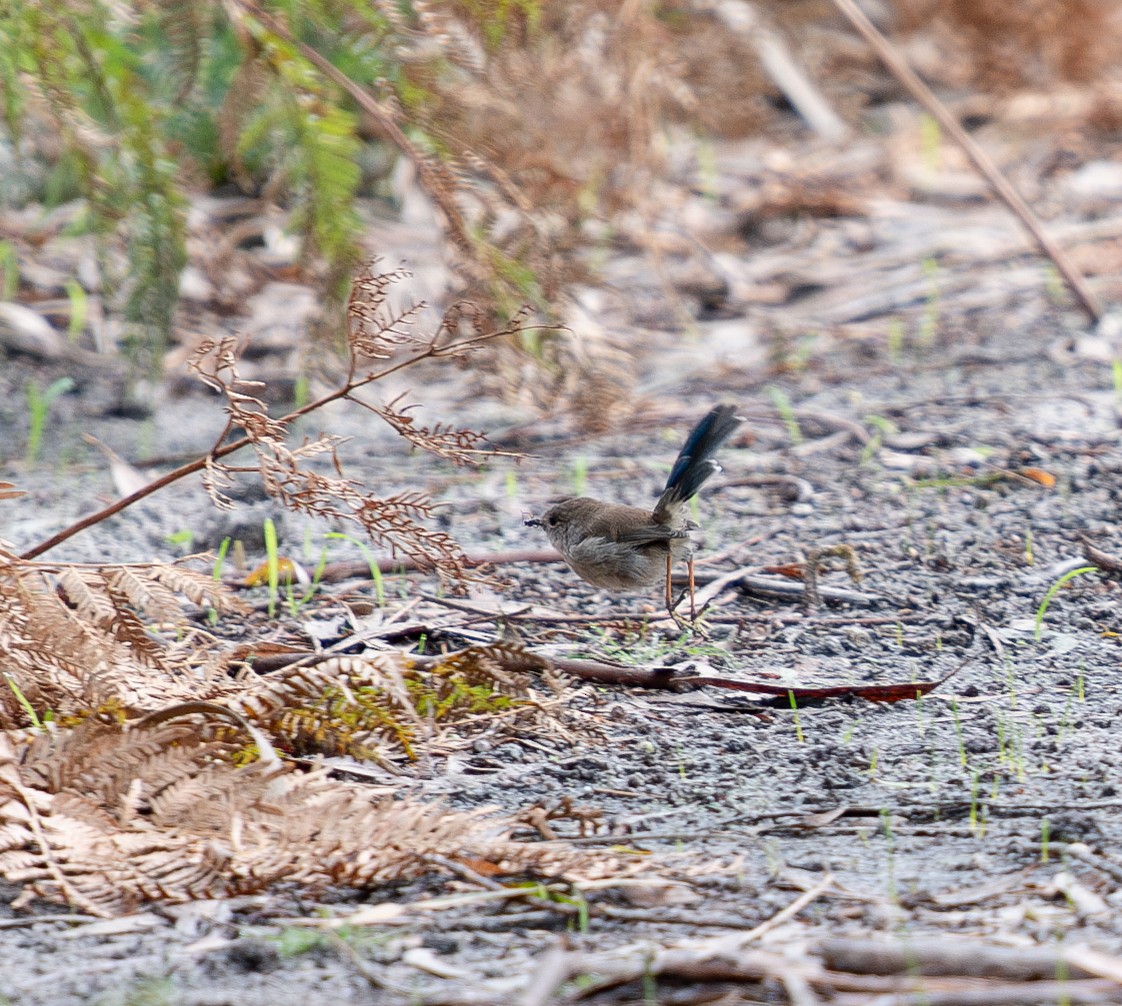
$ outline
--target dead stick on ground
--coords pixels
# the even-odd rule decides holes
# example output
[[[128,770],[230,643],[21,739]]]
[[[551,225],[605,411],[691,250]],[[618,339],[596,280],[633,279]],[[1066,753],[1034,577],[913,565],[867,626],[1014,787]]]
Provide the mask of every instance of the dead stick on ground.
[[[901,55],[877,29],[853,0],[833,0],[834,4],[848,19],[870,45],[884,64],[957,142],[996,193],[1020,220],[1044,252],[1053,262],[1093,321],[1097,323],[1104,314],[1103,305],[1064,250],[1053,241],[1040,220],[987,154],[966,132],[947,108],[915,73]]]
[[[827,872],[823,877],[821,881],[798,897],[784,908],[737,940],[739,946],[744,946],[758,939],[774,928],[796,915],[803,909],[826,893],[834,884],[833,873]]]

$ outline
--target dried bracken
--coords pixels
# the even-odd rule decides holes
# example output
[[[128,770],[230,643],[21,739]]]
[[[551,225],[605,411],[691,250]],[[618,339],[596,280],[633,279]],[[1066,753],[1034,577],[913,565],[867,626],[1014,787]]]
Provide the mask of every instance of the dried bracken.
[[[463,304],[448,312],[435,335],[416,332],[417,310],[392,311],[386,292],[399,275],[370,269],[359,277],[352,303],[348,378],[336,391],[287,416],[271,417],[259,384],[240,378],[235,338],[206,341],[190,362],[196,374],[226,399],[228,422],[212,451],[20,555],[0,547],[0,877],[26,885],[20,904],[41,895],[102,916],[125,912],[146,899],[182,900],[264,890],[281,879],[319,893],[333,885],[367,886],[404,878],[464,855],[502,869],[556,871],[591,861],[586,856],[519,845],[503,837],[512,823],[386,798],[386,790],[343,783],[307,764],[308,756],[340,755],[375,761],[393,772],[486,735],[495,743],[527,734],[573,737],[556,682],[513,644],[471,648],[438,658],[399,654],[326,656],[266,676],[215,634],[223,615],[250,613],[222,583],[194,564],[74,564],[37,561],[35,556],[171,481],[200,470],[216,505],[233,506],[226,489],[237,477],[254,474],[274,498],[296,511],[355,523],[375,542],[452,581],[466,577],[460,545],[429,525],[434,505],[420,492],[375,496],[343,475],[336,436],[289,445],[290,423],[327,402],[348,399],[371,410],[411,444],[455,463],[475,463],[483,442],[480,434],[440,424],[422,427],[402,404],[370,405],[357,394],[386,374],[425,359],[461,360],[490,339],[523,331],[522,314],[500,331],[488,330],[483,314]],[[233,466],[228,456],[252,449],[255,463]],[[21,494],[0,482],[0,500]]]
[[[485,857],[501,869],[553,872],[579,863],[573,854],[509,841],[501,822],[374,794],[370,789],[268,761],[236,766],[231,759],[234,742],[207,737],[207,729],[183,722],[162,723],[150,728],[89,720],[68,731],[47,733],[27,741],[0,734],[0,874],[26,887],[16,907],[36,896],[62,901],[99,917],[121,914],[148,900],[180,901],[262,891],[279,882],[299,884],[312,894],[337,886],[366,887],[414,876],[431,869],[432,858]]]
[[[596,865],[590,857],[511,842],[504,835],[512,823],[391,798],[384,791],[342,782],[277,755],[344,754],[389,765],[439,749],[462,747],[484,733],[494,738],[531,733],[568,736],[556,681],[506,669],[512,660],[529,669],[536,663],[507,644],[471,649],[433,660],[395,654],[332,657],[267,676],[229,672],[225,645],[196,626],[192,604],[227,613],[241,609],[239,603],[211,578],[183,566],[53,565],[23,561],[5,552],[0,570],[0,796],[0,876],[26,886],[18,905],[40,895],[100,916],[128,912],[147,899],[176,901],[262,891],[282,880],[320,893],[333,886],[367,887],[412,876],[462,855],[494,863],[497,871],[555,871]]]
[[[1122,38],[1122,14],[1113,0],[1040,0],[1012,5],[996,0],[897,0],[896,5],[906,27],[930,29],[933,19],[939,31],[940,48],[950,57],[939,64],[944,82],[977,83],[990,90],[1009,91],[1016,88],[1053,86],[1057,80],[1082,83],[1116,76],[1118,46]]]
[[[420,305],[397,310],[389,302],[390,287],[406,275],[403,271],[381,272],[373,262],[356,275],[348,308],[348,374],[342,388],[287,416],[273,419],[257,382],[242,379],[238,370],[239,341],[233,337],[201,340],[187,365],[202,381],[226,398],[227,426],[202,468],[204,485],[216,506],[228,510],[233,504],[227,491],[238,474],[253,471],[267,492],[288,509],[358,526],[373,542],[436,571],[445,582],[467,579],[463,553],[451,536],[427,525],[435,515],[432,502],[422,493],[401,493],[386,497],[375,496],[344,476],[338,450],[345,440],[327,433],[294,446],[286,441],[291,421],[334,400],[346,399],[375,413],[412,445],[458,464],[475,464],[482,452],[483,434],[446,425],[420,426],[399,401],[383,405],[370,405],[357,392],[398,369],[424,359],[462,360],[487,341],[527,331],[527,312],[518,312],[504,328],[488,330],[483,313],[467,304],[456,304],[445,313],[435,335],[417,331]],[[233,466],[221,458],[246,446],[256,453],[256,467]],[[411,352],[403,361],[387,363],[382,371],[365,369],[370,363],[391,360],[404,349]],[[224,443],[228,433],[239,429],[245,436],[233,447]]]
[[[5,680],[0,688],[0,728],[11,729],[29,726],[29,710],[51,711],[57,715],[71,715],[112,705],[137,712],[180,699],[217,696],[230,688],[227,677],[206,653],[213,642],[185,613],[181,597],[217,612],[234,613],[243,606],[210,577],[178,564],[80,566],[31,563],[10,558],[0,564],[0,668]]]
[[[492,647],[473,647],[431,661],[391,653],[359,657],[339,656],[262,677],[231,705],[252,721],[267,729],[278,743],[296,753],[345,754],[382,763],[417,756],[419,750],[448,749],[463,746],[484,732],[499,738],[529,733],[573,739],[564,722],[569,718],[559,700],[561,685],[547,678],[537,684],[528,674],[504,670],[502,655]]]

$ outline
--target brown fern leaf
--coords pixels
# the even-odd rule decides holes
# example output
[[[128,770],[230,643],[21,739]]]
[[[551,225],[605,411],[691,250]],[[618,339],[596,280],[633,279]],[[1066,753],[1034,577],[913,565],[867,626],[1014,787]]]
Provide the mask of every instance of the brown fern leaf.
[[[111,630],[117,617],[117,608],[108,592],[105,576],[98,569],[85,569],[74,567],[63,567],[57,574],[58,581],[67,602],[72,605],[80,618],[99,629]]]
[[[3,647],[6,680],[0,683],[0,728],[25,727],[48,711],[63,717],[84,716],[93,711],[112,709],[143,710],[188,698],[216,698],[234,687],[218,660],[219,644],[193,625],[176,595],[207,601],[229,612],[242,606],[224,587],[184,568],[159,565],[70,566],[20,562],[0,565],[0,643]],[[147,620],[155,616],[170,630],[167,640],[151,630]]]
[[[216,611],[219,615],[247,613],[247,606],[212,575],[193,570],[181,564],[157,564],[146,568],[148,572],[150,581],[156,581],[201,608]]]
[[[225,336],[218,340],[203,339],[189,357],[186,365],[205,383],[226,397],[230,423],[245,428],[246,435],[255,441],[284,441],[286,433],[286,424],[269,416],[266,403],[258,396],[252,393],[263,387],[262,382],[243,379],[238,372],[238,339],[233,336]]]
[[[148,567],[117,566],[108,568],[107,584],[114,598],[129,605],[135,610],[154,620],[169,622],[180,622],[183,616],[181,602],[174,592],[163,583],[160,577],[151,576]]]
[[[414,446],[460,465],[479,464],[480,444],[485,443],[485,435],[468,429],[458,429],[449,425],[435,424],[432,428],[417,425],[415,419],[403,408],[395,408],[396,402],[383,407],[374,407],[372,411],[383,418],[396,432]]]
[[[467,576],[461,547],[451,536],[418,523],[417,516],[428,518],[432,516],[432,504],[426,497],[416,493],[405,493],[381,499],[373,498],[364,499],[353,516],[371,537],[388,545],[392,555],[405,554],[447,578],[462,580]]]
[[[235,767],[227,758],[228,746],[199,736],[187,738],[182,721],[130,731],[117,724],[82,725],[66,739],[37,740],[21,745],[13,735],[0,734],[0,877],[26,886],[16,907],[37,896],[65,902],[92,914],[108,916],[130,911],[145,900],[177,901],[260,892],[279,882],[302,884],[313,894],[342,885],[362,888],[413,877],[430,869],[430,858],[468,855],[502,861],[511,871],[548,868],[552,873],[591,865],[590,855],[510,842],[504,835],[510,823],[375,796],[365,787],[335,781],[322,772],[305,773],[274,762]],[[54,788],[42,784],[51,771],[43,763],[61,759],[80,763],[82,771],[56,773]],[[112,769],[100,777],[96,766],[116,740]]]
[[[235,72],[218,115],[218,132],[219,148],[225,161],[230,165],[235,176],[245,191],[252,192],[255,186],[254,181],[245,168],[239,143],[250,115],[259,114],[271,77],[254,53],[250,51]],[[248,48],[256,45],[250,33],[239,33],[238,38],[243,47]]]
[[[353,359],[383,359],[391,356],[394,350],[404,344],[413,345],[425,342],[413,334],[413,325],[425,305],[420,304],[395,312],[389,306],[389,291],[394,284],[408,278],[412,274],[403,269],[380,273],[376,259],[363,264],[353,280],[347,307],[348,330],[347,334],[348,346]]]

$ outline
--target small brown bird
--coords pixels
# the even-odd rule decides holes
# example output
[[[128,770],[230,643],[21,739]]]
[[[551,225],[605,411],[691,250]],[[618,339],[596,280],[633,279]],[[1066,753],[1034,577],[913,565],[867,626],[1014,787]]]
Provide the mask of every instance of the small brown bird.
[[[601,501],[586,497],[567,497],[557,502],[541,516],[524,520],[525,525],[543,527],[549,539],[575,573],[594,586],[617,590],[628,590],[649,587],[664,579],[667,609],[675,619],[671,585],[672,564],[684,558],[688,561],[691,618],[695,618],[694,603],[693,543],[688,535],[698,525],[688,519],[688,504],[709,477],[722,469],[712,456],[743,420],[731,405],[720,405],[710,411],[694,428],[677,457],[664,488],[653,510]]]

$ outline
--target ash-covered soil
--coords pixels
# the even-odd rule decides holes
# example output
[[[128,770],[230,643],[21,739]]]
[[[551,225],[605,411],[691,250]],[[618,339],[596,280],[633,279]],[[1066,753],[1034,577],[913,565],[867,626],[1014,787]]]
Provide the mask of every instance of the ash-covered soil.
[[[0,909],[0,991],[11,1003],[295,1003],[309,1000],[383,1003],[520,1001],[550,947],[577,954],[750,930],[831,874],[832,884],[769,938],[783,948],[825,933],[910,939],[929,933],[958,934],[1018,946],[1087,945],[1122,954],[1119,716],[1122,712],[1117,579],[1096,570],[1076,576],[1051,599],[1038,630],[1037,609],[1062,574],[1084,565],[1085,542],[1119,556],[1119,400],[1106,342],[1089,334],[1072,305],[1025,280],[979,305],[957,296],[971,263],[945,264],[945,300],[926,284],[899,304],[900,328],[804,328],[795,335],[764,309],[734,302],[719,320],[699,316],[689,331],[634,331],[641,390],[609,436],[582,436],[566,417],[464,396],[465,376],[434,368],[402,378],[431,417],[489,430],[494,444],[528,454],[465,471],[408,451],[365,412],[336,408],[307,426],[348,435],[347,471],[387,493],[421,487],[446,504],[446,526],[472,554],[545,549],[544,536],[521,522],[553,496],[579,491],[632,504],[653,501],[688,427],[716,401],[735,401],[748,421],[720,453],[724,471],[706,487],[699,506],[701,583],[739,567],[756,573],[801,562],[809,550],[849,544],[864,574],[853,584],[836,558],[820,578],[825,600],[817,609],[730,586],[705,614],[706,635],[681,635],[660,617],[658,595],[609,596],[578,581],[561,563],[523,562],[496,568],[503,590],[475,589],[468,604],[500,607],[526,644],[555,655],[598,657],[789,686],[921,683],[954,674],[922,700],[877,705],[854,697],[793,705],[722,689],[675,692],[573,684],[572,702],[598,731],[576,741],[540,737],[418,763],[409,791],[460,808],[575,805],[596,815],[596,840],[668,861],[690,884],[595,896],[589,914],[499,900],[417,913],[332,940],[295,927],[292,920],[342,908],[305,903],[298,893],[151,911],[121,922],[75,925]],[[24,549],[115,494],[105,467],[80,434],[92,431],[130,459],[184,457],[207,447],[223,421],[214,399],[193,393],[166,399],[150,421],[107,417],[92,373],[54,411],[44,463],[30,468],[6,452],[0,474],[31,494],[5,506],[4,538]],[[197,484],[176,486],[60,547],[56,558],[138,560],[215,546],[228,533],[244,538],[251,556],[262,516],[279,520],[284,546],[298,553],[326,532],[256,501],[232,515],[216,515]],[[499,623],[428,600],[410,615],[432,625],[424,644],[456,646],[499,632]],[[22,444],[24,381],[51,378],[43,364],[12,357],[3,369],[0,425]],[[342,902],[414,901],[449,891],[448,875]],[[434,584],[416,576],[386,579],[391,605],[413,602]],[[605,324],[632,325],[634,318],[613,302]],[[552,821],[559,836],[579,837],[576,822]],[[851,597],[831,604],[831,588]]]
[[[195,911],[154,909],[123,936],[43,922],[0,931],[0,955],[12,1002],[282,1002],[315,993],[352,1001],[442,1001],[440,988],[533,971],[533,959],[562,934],[571,948],[678,939],[758,924],[830,871],[835,885],[805,913],[807,929],[869,933],[953,932],[1046,943],[1086,940],[1107,951],[1122,948],[1115,880],[1094,862],[1121,845],[1117,719],[1122,712],[1116,581],[1100,573],[1080,575],[1053,597],[1036,638],[1036,609],[1059,576],[1079,563],[1084,536],[1107,552],[1122,550],[1115,523],[1119,496],[1118,401],[1107,367],[1074,358],[1064,333],[1073,322],[1054,311],[1014,329],[992,314],[965,319],[951,343],[902,349],[894,359],[873,341],[827,339],[796,369],[763,375],[730,368],[659,396],[617,434],[574,444],[571,432],[547,420],[495,432],[496,441],[533,450],[519,465],[500,460],[469,476],[402,452],[388,466],[395,485],[422,485],[449,504],[451,530],[475,553],[542,546],[520,517],[572,485],[575,458],[587,460],[587,493],[636,503],[653,498],[688,424],[715,400],[737,401],[749,421],[722,453],[725,471],[702,494],[701,579],[736,568],[795,564],[809,549],[845,543],[856,552],[864,577],[853,585],[837,562],[820,583],[861,596],[861,603],[814,609],[728,590],[707,613],[707,638],[682,637],[658,620],[658,597],[607,596],[580,583],[560,564],[520,564],[498,570],[509,583],[500,600],[515,615],[528,604],[582,621],[525,616],[512,620],[527,643],[554,653],[592,655],[790,685],[898,683],[955,675],[924,699],[886,705],[844,698],[795,708],[715,689],[682,693],[575,685],[574,702],[596,719],[604,740],[478,746],[470,759],[426,761],[411,789],[458,808],[554,806],[564,799],[602,812],[601,828],[632,847],[696,860],[697,874],[686,897],[631,906],[635,919],[591,915],[585,932],[549,910],[486,906],[426,915],[355,938],[355,951],[389,986],[379,990],[334,943],[300,940],[284,919],[315,910],[293,894]],[[116,519],[113,534],[139,557],[173,553],[164,536],[213,521],[197,491],[188,488]],[[67,520],[110,491],[101,470],[79,473],[71,466],[5,474],[37,493],[36,528]],[[385,467],[356,429],[355,471],[385,477]],[[1090,862],[1041,848],[1041,838],[1089,850]],[[422,947],[452,976],[439,979],[416,963]],[[792,408],[784,423],[768,388],[782,388]],[[375,894],[372,900],[417,898],[419,889]],[[181,419],[205,400],[185,399],[172,407]],[[302,532],[289,520],[286,539],[295,548]],[[1064,896],[1071,882],[1087,892],[1086,900]],[[576,835],[575,824],[561,820],[557,832]],[[35,540],[17,527],[16,546]]]

